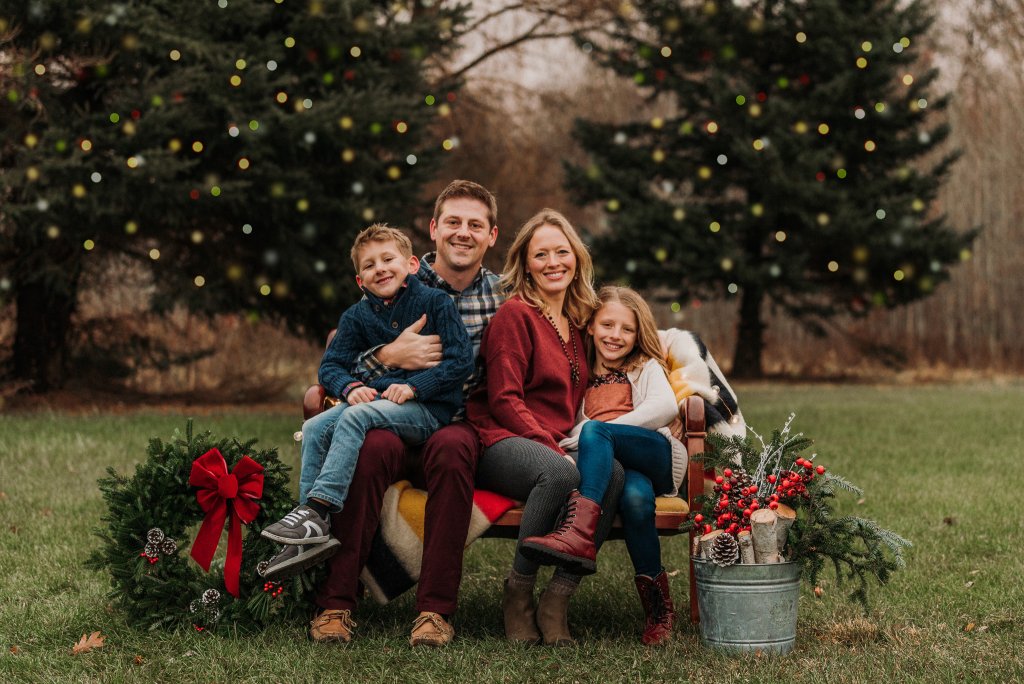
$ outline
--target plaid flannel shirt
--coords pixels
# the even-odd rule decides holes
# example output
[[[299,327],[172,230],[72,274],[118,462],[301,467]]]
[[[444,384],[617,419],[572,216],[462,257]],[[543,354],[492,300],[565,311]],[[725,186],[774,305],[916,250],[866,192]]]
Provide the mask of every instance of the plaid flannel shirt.
[[[475,368],[462,389],[466,398],[483,381],[485,369],[479,354],[483,333],[488,323],[505,299],[496,289],[499,276],[483,267],[469,286],[461,292],[454,289],[433,270],[436,253],[432,252],[423,256],[417,276],[425,285],[443,290],[452,298],[469,334],[475,359]],[[353,374],[365,381],[371,381],[390,370],[376,358],[375,354],[384,345],[380,345],[360,355]],[[462,417],[464,409],[456,415]]]

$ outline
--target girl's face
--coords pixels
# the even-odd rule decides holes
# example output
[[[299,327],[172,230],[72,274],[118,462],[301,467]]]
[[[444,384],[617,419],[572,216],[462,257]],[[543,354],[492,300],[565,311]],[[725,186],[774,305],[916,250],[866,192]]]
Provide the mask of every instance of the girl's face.
[[[611,301],[603,304],[594,316],[588,328],[588,332],[593,338],[597,358],[607,368],[617,368],[634,349],[636,342],[638,322],[633,311],[620,303]]]
[[[549,299],[563,295],[570,285],[576,272],[576,257],[566,236],[559,228],[546,224],[537,229],[528,243],[526,257],[528,272],[542,297]]]

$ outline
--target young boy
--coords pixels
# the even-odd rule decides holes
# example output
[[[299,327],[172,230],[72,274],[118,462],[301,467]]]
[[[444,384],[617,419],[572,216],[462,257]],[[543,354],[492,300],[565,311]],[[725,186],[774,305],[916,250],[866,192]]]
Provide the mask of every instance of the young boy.
[[[410,444],[421,444],[434,432],[448,423],[463,404],[462,386],[474,369],[474,353],[467,330],[451,298],[445,292],[423,285],[415,275],[420,265],[408,237],[398,230],[376,223],[358,234],[351,252],[357,283],[366,295],[342,315],[335,335],[321,361],[318,380],[330,396],[338,396],[344,401],[304,423],[303,431],[299,505],[278,522],[263,529],[262,536],[286,545],[262,572],[265,579],[278,580],[298,573],[334,555],[340,543],[330,535],[329,513],[342,509],[365,435],[371,429],[386,428]],[[414,371],[391,369],[366,385],[351,374],[361,353],[392,341],[406,328],[425,315],[427,320],[422,333],[440,335],[444,355],[435,367]]]

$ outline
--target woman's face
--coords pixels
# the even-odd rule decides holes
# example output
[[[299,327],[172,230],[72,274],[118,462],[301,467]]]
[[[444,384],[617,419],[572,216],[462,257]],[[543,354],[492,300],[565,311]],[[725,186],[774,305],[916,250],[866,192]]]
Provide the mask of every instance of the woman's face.
[[[588,328],[588,332],[593,338],[596,354],[606,368],[617,368],[632,351],[636,343],[638,323],[633,311],[619,302],[609,301],[602,305],[593,318]]]
[[[576,272],[576,257],[568,240],[562,230],[549,224],[545,224],[536,230],[528,243],[526,257],[527,270],[540,295],[546,299],[562,296],[570,285]]]

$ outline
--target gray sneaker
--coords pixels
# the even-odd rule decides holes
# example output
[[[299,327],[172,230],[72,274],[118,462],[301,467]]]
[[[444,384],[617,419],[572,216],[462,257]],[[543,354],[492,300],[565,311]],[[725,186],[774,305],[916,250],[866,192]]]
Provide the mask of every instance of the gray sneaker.
[[[262,530],[261,536],[286,545],[301,545],[320,544],[326,542],[330,539],[330,523],[308,506],[304,504],[296,507],[279,521]]]
[[[340,542],[334,538],[330,538],[325,543],[306,545],[285,545],[281,551],[267,562],[260,572],[261,576],[268,581],[279,581],[293,576],[328,559],[336,553],[340,546]]]

